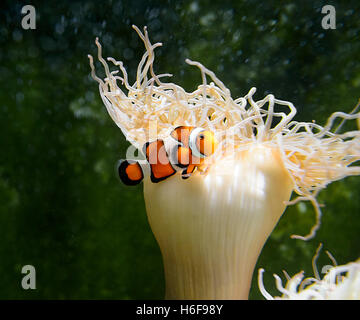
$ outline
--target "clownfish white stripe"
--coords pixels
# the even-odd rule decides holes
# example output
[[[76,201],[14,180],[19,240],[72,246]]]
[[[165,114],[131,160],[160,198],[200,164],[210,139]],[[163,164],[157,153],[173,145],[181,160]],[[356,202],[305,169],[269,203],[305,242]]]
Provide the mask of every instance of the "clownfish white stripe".
[[[189,147],[191,150],[193,155],[198,158],[205,158],[206,156],[199,151],[196,145],[196,141],[197,137],[200,132],[204,131],[204,129],[200,127],[196,127],[198,128],[193,129],[190,135],[189,140]]]

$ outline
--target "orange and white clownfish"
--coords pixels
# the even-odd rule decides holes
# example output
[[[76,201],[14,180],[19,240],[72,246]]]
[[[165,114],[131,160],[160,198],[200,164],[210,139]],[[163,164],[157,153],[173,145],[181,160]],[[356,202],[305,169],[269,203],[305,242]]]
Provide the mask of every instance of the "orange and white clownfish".
[[[182,171],[182,178],[187,179],[197,168],[201,168],[205,159],[213,154],[217,147],[218,143],[213,132],[199,127],[183,126],[179,126],[172,131],[169,138],[165,141],[160,139],[150,142],[144,143],[143,151],[150,168],[150,178],[153,183],[162,181],[173,175],[178,171]],[[143,168],[137,160],[120,160],[117,168],[118,174],[122,182],[127,185],[138,185],[144,178],[144,172]]]

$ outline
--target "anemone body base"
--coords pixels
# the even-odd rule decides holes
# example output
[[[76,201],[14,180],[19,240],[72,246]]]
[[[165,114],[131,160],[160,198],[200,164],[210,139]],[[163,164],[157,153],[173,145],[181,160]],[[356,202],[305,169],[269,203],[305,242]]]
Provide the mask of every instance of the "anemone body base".
[[[149,180],[144,181],[144,191],[147,214],[150,225],[161,250],[164,264],[166,287],[166,299],[247,299],[249,292],[254,267],[265,242],[281,216],[291,195],[293,185],[288,173],[284,167],[279,150],[256,144],[246,151],[238,152],[235,157],[225,158],[215,163],[206,175],[197,174],[184,181],[180,176],[176,175],[156,185]]]

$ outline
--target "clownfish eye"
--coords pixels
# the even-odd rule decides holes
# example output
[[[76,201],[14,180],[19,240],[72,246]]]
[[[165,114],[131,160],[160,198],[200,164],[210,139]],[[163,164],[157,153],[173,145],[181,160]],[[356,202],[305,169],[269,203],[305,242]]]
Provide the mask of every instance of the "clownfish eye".
[[[196,145],[201,154],[205,156],[209,156],[213,154],[215,150],[217,143],[213,133],[210,131],[204,131],[199,134],[199,140],[198,140]]]

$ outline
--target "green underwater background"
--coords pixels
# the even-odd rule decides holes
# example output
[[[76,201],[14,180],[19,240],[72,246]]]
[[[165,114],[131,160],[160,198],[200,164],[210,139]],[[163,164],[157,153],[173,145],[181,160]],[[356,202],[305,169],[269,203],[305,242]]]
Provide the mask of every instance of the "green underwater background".
[[[99,37],[105,55],[123,61],[132,83],[135,78],[137,65],[144,52],[143,44],[130,25],[147,26],[152,43],[162,41],[164,46],[156,49],[155,72],[173,74],[172,81],[191,91],[201,83],[200,71],[184,63],[186,58],[199,61],[215,73],[231,91],[234,98],[245,95],[253,85],[258,89],[255,98],[259,100],[271,92],[279,99],[291,101],[299,110],[294,120],[311,121],[324,125],[329,115],[336,111],[350,112],[360,97],[360,1],[196,1],[59,1],[51,3],[47,1],[2,1],[0,7],[0,299],[164,299],[164,278],[161,254],[147,221],[141,185],[129,188],[121,184],[115,175],[114,166],[118,159],[123,158],[129,144],[107,113],[99,95],[97,83],[91,78],[87,54],[96,55],[95,37]],[[303,269],[306,276],[313,276],[311,261],[320,242],[325,246],[318,260],[319,269],[331,262],[324,252],[328,249],[340,265],[360,258],[360,177],[349,177],[329,185],[319,196],[319,202],[324,204],[321,228],[314,239],[307,242],[290,239],[291,234],[307,234],[315,221],[315,213],[309,202],[288,207],[263,249],[254,272],[250,299],[263,299],[257,284],[257,269],[265,267],[264,282],[267,289],[273,296],[278,294],[272,274],[286,270],[291,276]],[[37,18],[35,30],[23,30],[21,9],[26,3],[35,6]],[[321,29],[322,7],[328,3],[336,8],[336,29]],[[21,267],[29,264],[36,268],[36,290],[23,290]],[[355,130],[355,123],[349,122],[343,130]]]

